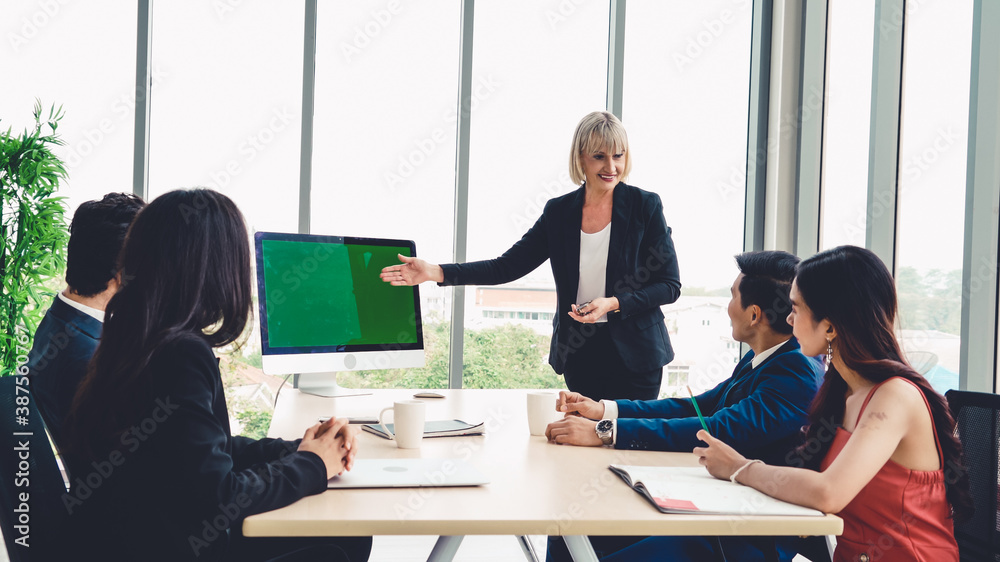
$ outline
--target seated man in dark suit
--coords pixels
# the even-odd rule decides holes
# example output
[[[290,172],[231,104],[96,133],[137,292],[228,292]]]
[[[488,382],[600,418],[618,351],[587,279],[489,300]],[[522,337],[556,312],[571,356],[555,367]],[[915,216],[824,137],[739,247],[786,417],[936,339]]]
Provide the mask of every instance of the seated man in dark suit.
[[[121,193],[109,193],[100,200],[87,201],[79,206],[71,222],[66,275],[67,288],[56,296],[36,331],[27,365],[31,376],[31,388],[36,404],[56,443],[60,446],[61,426],[69,410],[78,385],[86,373],[88,364],[96,349],[101,332],[105,306],[119,288],[117,259],[130,224],[144,204],[138,196]]]
[[[823,372],[818,361],[803,356],[786,320],[791,308],[788,296],[799,258],[784,252],[768,251],[739,254],[735,259],[741,272],[731,287],[732,297],[728,308],[734,339],[749,345],[751,350],[738,362],[731,377],[696,398],[712,436],[720,436],[746,456],[772,464],[788,464],[786,457],[801,441],[801,426],[808,424],[808,409],[821,383]],[[643,401],[622,400],[598,402],[575,393],[562,392],[557,406],[569,416],[549,425],[545,434],[554,443],[587,446],[611,445],[618,449],[629,449],[689,452],[702,443],[695,436],[701,425],[690,399],[683,398]],[[596,551],[606,560],[710,560],[716,553],[713,539],[694,537],[590,537]],[[721,545],[729,560],[765,560],[764,550],[778,549],[780,560],[791,560],[795,553],[795,538],[768,540],[722,537]],[[549,560],[570,560],[565,547],[560,540],[550,540]]]

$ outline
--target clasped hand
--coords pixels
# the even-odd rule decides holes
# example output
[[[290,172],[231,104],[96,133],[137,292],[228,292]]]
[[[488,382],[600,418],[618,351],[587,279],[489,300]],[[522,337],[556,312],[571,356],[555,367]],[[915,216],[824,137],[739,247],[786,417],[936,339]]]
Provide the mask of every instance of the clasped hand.
[[[358,432],[356,427],[349,425],[347,418],[331,418],[325,422],[318,423],[307,429],[298,447],[298,451],[310,451],[318,455],[323,461],[327,469],[327,477],[331,478],[353,468],[357,447],[356,439]]]

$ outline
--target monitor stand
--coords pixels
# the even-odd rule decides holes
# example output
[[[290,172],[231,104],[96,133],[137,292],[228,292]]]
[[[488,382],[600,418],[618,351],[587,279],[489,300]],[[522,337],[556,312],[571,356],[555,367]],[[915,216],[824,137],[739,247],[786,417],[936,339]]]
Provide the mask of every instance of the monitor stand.
[[[326,397],[343,397],[369,395],[373,392],[357,389],[351,389],[342,387],[337,384],[337,372],[328,372],[326,373],[317,373],[295,374],[294,379],[294,387],[303,393]]]

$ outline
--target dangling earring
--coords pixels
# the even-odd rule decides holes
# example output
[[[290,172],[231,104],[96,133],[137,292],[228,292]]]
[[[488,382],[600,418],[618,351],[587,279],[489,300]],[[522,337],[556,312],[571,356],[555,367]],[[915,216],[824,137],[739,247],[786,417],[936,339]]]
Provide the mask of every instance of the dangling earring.
[[[828,344],[827,353],[825,357],[825,371],[829,371],[832,361],[833,350],[832,347],[832,340],[828,340]]]

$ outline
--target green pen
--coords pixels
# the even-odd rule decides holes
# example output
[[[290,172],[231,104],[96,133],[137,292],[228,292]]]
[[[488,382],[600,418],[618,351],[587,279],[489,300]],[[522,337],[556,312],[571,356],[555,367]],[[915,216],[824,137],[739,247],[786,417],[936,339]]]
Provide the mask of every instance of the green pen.
[[[689,386],[686,385],[688,391],[693,405],[700,421],[702,426],[707,433],[710,433],[706,423],[705,419],[702,414],[695,398]]]

